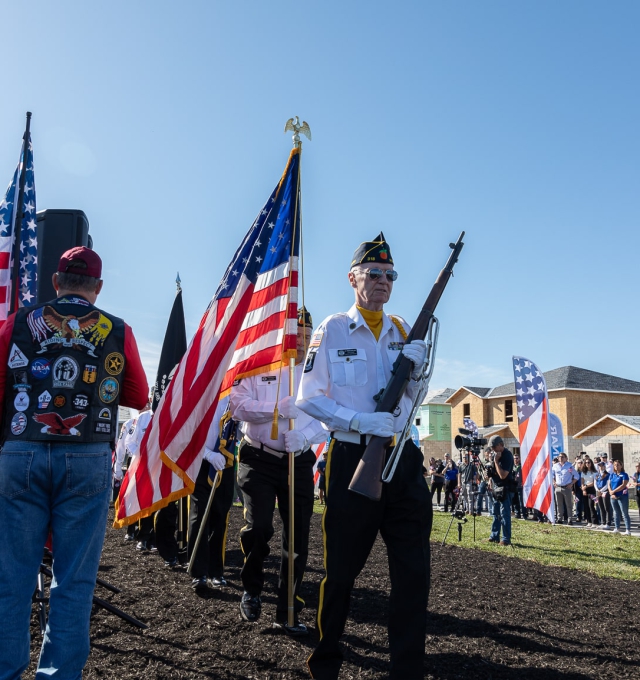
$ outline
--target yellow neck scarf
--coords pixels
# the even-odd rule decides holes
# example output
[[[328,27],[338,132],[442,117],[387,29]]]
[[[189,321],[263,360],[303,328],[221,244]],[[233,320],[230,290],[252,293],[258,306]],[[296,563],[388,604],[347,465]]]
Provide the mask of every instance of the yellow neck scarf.
[[[358,306],[357,307],[358,311],[360,312],[369,328],[378,341],[382,330],[383,322],[383,311],[371,311]]]

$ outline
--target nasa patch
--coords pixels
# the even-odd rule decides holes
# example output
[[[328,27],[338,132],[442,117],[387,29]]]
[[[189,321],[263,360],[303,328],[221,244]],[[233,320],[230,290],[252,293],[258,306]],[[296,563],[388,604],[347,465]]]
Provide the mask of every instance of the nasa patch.
[[[48,377],[51,371],[51,364],[49,360],[42,358],[38,358],[33,361],[30,367],[30,371],[34,378],[40,380],[44,379]]]

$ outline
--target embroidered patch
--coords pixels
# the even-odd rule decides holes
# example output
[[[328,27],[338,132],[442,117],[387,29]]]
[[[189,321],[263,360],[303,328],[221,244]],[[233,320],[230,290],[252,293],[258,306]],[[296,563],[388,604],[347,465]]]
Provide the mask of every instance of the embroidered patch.
[[[388,349],[391,350],[397,350],[395,351],[401,350],[404,346],[405,342],[397,342],[393,341],[388,344]]]
[[[103,408],[99,413],[99,419],[106,420],[111,420],[111,411],[107,408]],[[124,424],[123,427],[124,429]]]
[[[51,435],[68,436],[80,436],[81,432],[75,428],[88,416],[85,414],[77,414],[63,419],[58,413],[52,412],[40,414],[36,412],[33,416],[34,421],[43,425],[41,432]]]
[[[76,360],[68,356],[62,355],[54,362],[52,370],[53,384],[53,388],[73,388],[80,372],[79,364]]]
[[[72,401],[72,407],[77,411],[86,411],[89,406],[89,397],[85,394],[80,393],[75,395]]]
[[[51,402],[52,398],[51,394],[46,390],[38,396],[38,409],[43,410],[48,408],[50,402]]]
[[[307,358],[305,363],[304,372],[305,373],[312,371],[314,365],[317,349],[313,349],[308,352]]]
[[[39,358],[34,360],[31,365],[30,370],[33,377],[39,380],[44,379],[48,377],[51,371],[51,364],[49,360],[43,358]]]
[[[124,358],[121,353],[113,352],[106,357],[105,362],[105,368],[107,372],[111,375],[115,376],[122,372],[124,365]]]
[[[316,348],[320,347],[324,333],[324,332],[320,331],[315,333],[312,337],[309,347],[310,349],[312,348]]]
[[[116,400],[119,392],[119,382],[113,378],[106,378],[100,383],[99,391],[100,399],[105,403],[111,403]]]
[[[8,365],[11,369],[26,367],[29,363],[29,361],[22,351],[18,348],[16,344],[14,343],[9,354]]]
[[[63,395],[56,395],[53,400],[53,403],[54,407],[58,408],[62,408],[66,403],[66,397]]]
[[[19,391],[14,400],[14,405],[17,411],[22,412],[26,411],[29,406],[30,402],[29,396],[26,391]]]
[[[110,434],[111,432],[111,423],[97,422],[96,421],[94,430],[96,433],[103,434]]]
[[[97,365],[85,365],[84,368],[82,378],[83,382],[88,384],[92,384],[96,382],[97,376]]]
[[[26,416],[22,413],[16,413],[13,417],[11,421],[11,431],[14,436],[17,436],[21,434],[26,430],[27,424],[27,420]]]

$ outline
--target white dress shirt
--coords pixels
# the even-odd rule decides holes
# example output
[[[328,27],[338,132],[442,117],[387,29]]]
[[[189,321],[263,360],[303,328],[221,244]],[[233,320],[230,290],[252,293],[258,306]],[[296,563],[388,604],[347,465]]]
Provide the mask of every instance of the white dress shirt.
[[[116,446],[116,460],[115,464],[116,468],[122,468],[126,454],[126,446],[125,442],[130,430],[133,432],[132,428],[133,428],[135,421],[133,418],[128,420],[123,424]]]
[[[150,409],[139,414],[133,426],[133,431],[130,430],[125,439],[125,448],[128,450],[132,457],[138,455],[140,444],[147,428],[151,420],[153,413]]]
[[[233,385],[230,396],[231,415],[235,420],[240,421],[239,428],[243,435],[253,442],[258,442],[277,451],[285,452],[284,435],[289,429],[289,420],[281,417],[278,421],[278,440],[271,439],[271,431],[277,394],[279,402],[289,394],[289,367],[283,365],[282,369],[241,379],[238,385]],[[309,445],[324,442],[329,434],[316,419],[301,411],[295,421],[295,428],[305,436]],[[304,366],[301,364],[296,366],[295,384],[296,390],[302,378]],[[278,381],[280,381],[280,388],[278,394]]]
[[[391,369],[404,344],[404,338],[397,325],[383,312],[381,333],[377,341],[354,303],[349,312],[332,315],[323,321],[313,336],[305,366],[305,372],[298,392],[296,404],[305,412],[323,422],[329,430],[349,431],[352,419],[358,412],[374,412],[376,407],[375,397],[387,384],[391,375]],[[419,383],[411,380],[399,404],[400,410],[395,420],[395,433],[401,432],[409,416]],[[410,330],[408,324],[396,316],[406,333]]]

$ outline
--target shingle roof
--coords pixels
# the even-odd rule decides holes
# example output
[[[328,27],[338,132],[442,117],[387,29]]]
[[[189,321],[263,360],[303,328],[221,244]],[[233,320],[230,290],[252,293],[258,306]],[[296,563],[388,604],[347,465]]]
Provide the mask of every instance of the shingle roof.
[[[437,390],[429,390],[422,404],[445,404],[447,399],[454,394],[456,390],[452,388],[445,388]]]
[[[463,389],[465,389],[480,397],[485,397],[491,390],[491,388],[479,387],[475,387],[463,386]]]
[[[573,389],[633,393],[640,394],[640,382],[634,381],[573,366],[566,366],[543,373],[547,386],[547,390],[562,389]],[[511,382],[491,389],[485,396],[488,398],[515,395],[515,384]]]
[[[607,414],[589,425],[585,428],[572,436],[575,438],[579,438],[586,435],[593,427],[608,419],[612,419],[618,422],[628,426],[637,431],[640,432],[640,416],[618,415]]]

